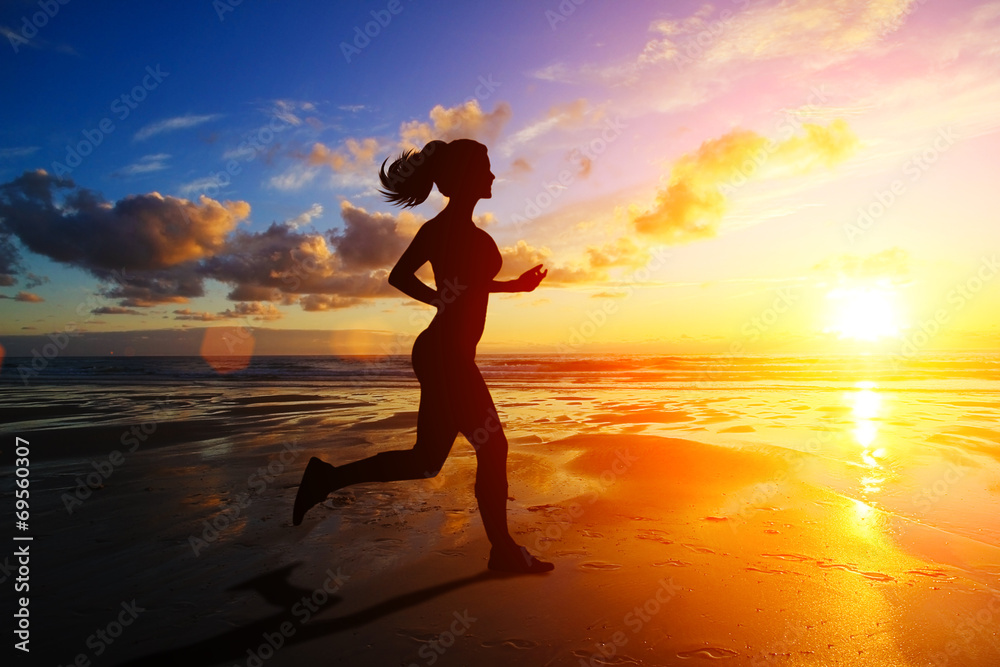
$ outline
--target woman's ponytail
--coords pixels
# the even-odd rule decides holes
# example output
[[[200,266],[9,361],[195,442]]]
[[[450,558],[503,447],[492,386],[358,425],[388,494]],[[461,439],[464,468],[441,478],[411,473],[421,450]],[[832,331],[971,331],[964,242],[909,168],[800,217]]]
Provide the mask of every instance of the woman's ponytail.
[[[437,140],[429,142],[421,151],[406,150],[386,169],[387,158],[380,169],[379,176],[383,189],[379,191],[388,202],[406,208],[416,206],[427,199],[438,175],[435,166],[441,158],[442,148],[447,145],[442,141]]]

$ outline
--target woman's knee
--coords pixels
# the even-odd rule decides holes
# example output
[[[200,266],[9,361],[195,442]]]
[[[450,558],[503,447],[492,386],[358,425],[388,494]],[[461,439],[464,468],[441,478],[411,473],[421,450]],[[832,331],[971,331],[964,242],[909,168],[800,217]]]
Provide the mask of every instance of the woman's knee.
[[[480,424],[466,430],[466,436],[478,453],[482,450],[488,450],[495,453],[502,453],[505,458],[508,445],[502,426],[496,414],[492,413]]]

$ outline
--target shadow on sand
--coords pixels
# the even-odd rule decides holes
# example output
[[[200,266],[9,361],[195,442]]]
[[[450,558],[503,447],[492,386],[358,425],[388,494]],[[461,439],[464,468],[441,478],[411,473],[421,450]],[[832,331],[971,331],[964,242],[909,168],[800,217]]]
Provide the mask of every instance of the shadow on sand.
[[[213,665],[228,662],[246,665],[248,650],[259,656],[258,650],[262,645],[270,646],[264,635],[271,635],[278,644],[277,634],[284,638],[280,642],[280,648],[310,641],[362,626],[388,615],[431,600],[440,595],[480,582],[519,575],[487,571],[429,586],[393,597],[353,613],[335,618],[315,620],[317,616],[344,599],[335,595],[328,595],[325,603],[314,607],[317,611],[311,612],[302,604],[303,598],[309,599],[322,588],[311,590],[292,585],[288,580],[293,570],[302,563],[297,562],[253,578],[229,588],[230,591],[247,590],[255,591],[268,603],[282,607],[282,611],[203,640],[184,646],[169,649],[120,663],[121,667],[177,666],[192,667]]]

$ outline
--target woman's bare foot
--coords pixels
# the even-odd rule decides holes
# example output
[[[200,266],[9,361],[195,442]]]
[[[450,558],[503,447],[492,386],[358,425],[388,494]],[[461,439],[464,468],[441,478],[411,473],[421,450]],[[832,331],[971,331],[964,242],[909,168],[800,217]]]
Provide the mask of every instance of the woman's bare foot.
[[[308,462],[298,489],[293,508],[293,525],[300,525],[305,513],[312,507],[326,499],[332,487],[331,482],[335,467],[313,456]]]
[[[540,560],[530,554],[526,548],[511,542],[511,545],[499,547],[492,546],[488,566],[489,570],[519,573],[544,573],[554,569],[554,564]]]

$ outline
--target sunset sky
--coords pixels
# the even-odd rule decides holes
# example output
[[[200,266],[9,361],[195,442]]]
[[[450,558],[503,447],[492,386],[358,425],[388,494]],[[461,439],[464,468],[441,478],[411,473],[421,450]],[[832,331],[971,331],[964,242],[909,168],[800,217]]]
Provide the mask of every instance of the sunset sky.
[[[488,145],[496,182],[476,214],[505,254],[502,279],[544,262],[550,274],[533,294],[494,295],[480,351],[715,353],[873,351],[910,356],[928,348],[995,349],[1000,339],[1000,187],[1000,2],[873,0],[758,1],[425,3],[415,0],[357,3],[298,2],[50,3],[7,1],[0,10],[0,87],[0,344],[73,328],[118,333],[107,352],[140,351],[151,330],[243,325],[272,330],[318,330],[317,336],[288,333],[286,353],[378,351],[373,341],[421,330],[431,312],[388,286],[385,276],[420,225],[444,206],[439,193],[408,213],[388,206],[376,193],[381,161],[432,139],[474,138]]]

